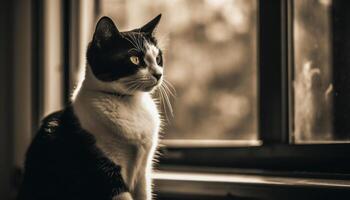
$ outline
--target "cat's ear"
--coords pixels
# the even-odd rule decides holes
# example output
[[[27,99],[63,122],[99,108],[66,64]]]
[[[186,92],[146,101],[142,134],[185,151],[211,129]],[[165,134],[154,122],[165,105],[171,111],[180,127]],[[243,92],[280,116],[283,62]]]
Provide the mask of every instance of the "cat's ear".
[[[93,37],[93,41],[96,45],[100,47],[107,43],[120,37],[120,34],[117,28],[113,22],[109,17],[104,16],[98,21],[96,27]]]
[[[148,34],[152,35],[159,22],[161,18],[161,14],[160,14],[157,16],[149,22],[140,28],[140,31]]]

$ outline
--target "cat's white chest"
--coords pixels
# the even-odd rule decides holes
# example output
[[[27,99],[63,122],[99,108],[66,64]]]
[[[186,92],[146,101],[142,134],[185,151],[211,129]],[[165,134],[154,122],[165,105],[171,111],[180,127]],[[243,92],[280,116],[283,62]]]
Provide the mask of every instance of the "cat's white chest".
[[[153,155],[158,142],[158,134],[160,123],[160,119],[156,105],[150,95],[146,94],[133,99],[121,99],[111,96],[84,97],[82,93],[79,100],[78,98],[74,107],[83,128],[93,134],[96,138],[96,144],[112,161],[121,166],[123,178],[131,190],[140,178],[139,177],[149,173],[151,168]]]
[[[158,134],[160,123],[159,115],[155,103],[148,94],[132,101],[122,101],[116,102],[112,99],[104,98],[105,101],[100,109],[107,108],[104,112],[105,121],[111,129],[112,133],[107,137],[97,141],[102,150],[106,152],[115,163],[122,165],[122,174],[130,189],[133,189],[138,180],[147,173],[149,173],[152,163],[152,158],[158,142]],[[119,137],[122,136],[122,141]],[[111,104],[108,107],[107,104]]]
[[[116,132],[118,135],[121,134],[127,139],[129,139],[133,142],[138,142],[141,144],[152,142],[153,138],[158,136],[157,135],[160,123],[159,116],[156,106],[154,102],[149,95],[145,95],[133,100],[127,101],[116,101],[113,97],[105,98],[99,102],[95,102],[96,106],[101,112],[101,118],[111,130],[109,131]]]

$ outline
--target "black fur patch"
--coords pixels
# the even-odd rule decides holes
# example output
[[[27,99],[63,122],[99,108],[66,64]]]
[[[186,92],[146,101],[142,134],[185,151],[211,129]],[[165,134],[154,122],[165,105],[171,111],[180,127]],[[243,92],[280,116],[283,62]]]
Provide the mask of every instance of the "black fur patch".
[[[94,136],[83,130],[73,112],[72,107],[68,107],[64,110],[50,115],[44,119],[40,129],[29,148],[26,160],[24,178],[19,193],[18,200],[96,200],[111,200],[112,197],[128,190],[122,178],[120,166],[116,165],[103,154],[101,150],[96,147]]]
[[[117,28],[111,19],[107,17],[102,17],[97,24],[93,38],[89,45],[87,52],[87,60],[96,78],[102,81],[113,81],[135,74],[141,67],[146,67],[143,61],[143,57],[145,53],[144,41],[157,46],[157,41],[153,34],[153,32],[157,25],[160,19],[160,15],[159,15],[141,28],[123,32],[119,32]],[[133,64],[130,60],[130,56],[139,56],[141,63],[138,65]]]

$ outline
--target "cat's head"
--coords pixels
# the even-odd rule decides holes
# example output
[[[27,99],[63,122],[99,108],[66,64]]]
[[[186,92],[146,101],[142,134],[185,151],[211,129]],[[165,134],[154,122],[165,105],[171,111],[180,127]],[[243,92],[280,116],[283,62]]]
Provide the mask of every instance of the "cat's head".
[[[162,83],[163,79],[163,61],[162,52],[159,48],[154,33],[154,31],[160,21],[161,15],[159,15],[141,27],[130,31],[120,32],[111,19],[107,17],[102,17],[98,22],[94,34],[87,51],[87,58],[89,70],[95,81],[102,87],[96,88],[107,92],[114,92],[128,94],[132,94],[136,92],[147,92],[151,91]]]

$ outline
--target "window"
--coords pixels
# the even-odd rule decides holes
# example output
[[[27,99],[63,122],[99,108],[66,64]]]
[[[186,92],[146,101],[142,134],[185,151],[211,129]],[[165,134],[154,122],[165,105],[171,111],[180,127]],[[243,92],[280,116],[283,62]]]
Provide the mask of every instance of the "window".
[[[350,74],[340,65],[347,65],[348,60],[345,53],[347,49],[346,42],[342,47],[341,38],[345,41],[346,37],[342,30],[350,26],[342,19],[346,19],[345,0],[315,0],[311,1],[293,0],[284,0],[276,2],[252,0],[219,1],[209,0],[190,1],[186,0],[166,1],[100,0],[88,9],[95,13],[95,21],[99,16],[106,15],[113,17],[120,30],[127,30],[141,25],[159,13],[163,13],[163,18],[157,33],[160,40],[165,40],[166,74],[168,80],[173,83],[177,91],[177,98],[172,100],[175,117],[171,118],[169,109],[163,109],[163,113],[167,113],[170,121],[165,131],[164,138],[166,146],[162,148],[161,167],[171,165],[212,166],[221,166],[244,169],[266,169],[320,171],[334,171],[334,166],[316,169],[309,162],[322,164],[338,158],[337,152],[350,150],[346,144],[339,144],[347,141],[348,132],[345,113],[350,106],[346,106],[347,92],[345,85]],[[209,155],[213,160],[199,158],[204,154]],[[314,155],[319,151],[324,152],[322,158]]]
[[[335,74],[343,73],[350,75],[341,64],[347,66],[346,44],[339,41],[347,41],[344,32],[350,24],[346,24],[346,11],[339,9],[347,7],[343,1],[292,1],[287,0],[278,2],[266,1],[258,1],[256,10],[257,16],[257,67],[257,103],[257,126],[258,138],[263,144],[256,146],[230,147],[222,148],[199,146],[178,147],[166,146],[159,167],[165,169],[181,166],[208,167],[223,167],[243,171],[252,170],[256,173],[260,173],[262,169],[269,171],[277,170],[286,176],[292,169],[299,176],[308,176],[303,172],[327,174],[333,172],[347,172],[349,164],[346,160],[346,152],[350,150],[346,140],[347,131],[346,114],[347,106],[345,102],[347,89],[344,85],[350,76],[343,75],[343,79]],[[319,97],[314,96],[313,91],[308,91],[301,81],[303,68],[314,73],[316,68],[322,69],[321,76],[312,81],[316,81],[314,90],[322,96],[325,102]],[[307,111],[313,108],[319,109],[314,114]],[[335,84],[342,95],[334,92]],[[307,128],[318,124],[315,130]],[[343,131],[340,133],[336,133],[338,129]],[[331,91],[331,98],[327,99]],[[331,167],[328,163],[334,163]],[[310,133],[304,132],[309,129]],[[304,117],[309,117],[308,121]],[[307,102],[311,99],[312,103]]]
[[[294,92],[294,138],[297,143],[344,142],[350,139],[350,132],[346,125],[349,118],[347,113],[347,99],[346,89],[347,70],[340,70],[340,68],[346,69],[346,63],[348,59],[344,57],[344,51],[349,50],[342,48],[341,44],[343,39],[341,34],[347,26],[344,22],[345,13],[339,6],[346,6],[343,1],[335,0],[304,1],[296,0],[294,3],[294,21],[293,25],[294,29],[294,82],[293,86]]]
[[[141,25],[159,13],[164,13],[158,32],[160,43],[165,45],[166,67],[166,77],[176,88],[176,99],[172,101],[175,117],[171,118],[171,110],[163,107],[163,116],[169,122],[164,132],[164,139],[181,139],[204,140],[251,140],[253,144],[257,139],[257,103],[256,80],[257,76],[256,57],[256,0],[217,1],[213,0],[187,1],[188,0],[167,1],[103,0],[100,4],[99,16],[108,15],[114,18],[120,30],[128,30]]]

